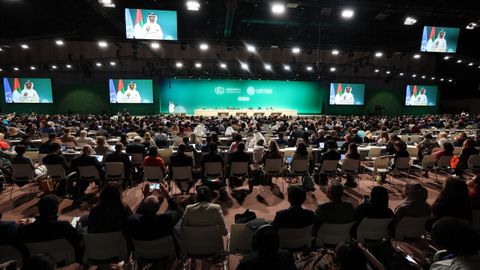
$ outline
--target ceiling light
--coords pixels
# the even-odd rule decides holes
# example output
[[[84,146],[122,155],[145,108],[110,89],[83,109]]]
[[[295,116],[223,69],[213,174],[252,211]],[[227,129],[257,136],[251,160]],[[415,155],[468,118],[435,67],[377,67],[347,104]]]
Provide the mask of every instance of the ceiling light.
[[[418,21],[415,18],[411,17],[409,17],[409,16],[405,18],[404,25],[412,25],[416,23]]]
[[[454,80],[450,79],[449,78],[448,82],[452,82]]]
[[[183,67],[183,63],[181,62],[176,62],[176,67],[178,68],[182,68]]]
[[[203,65],[199,62],[195,63],[195,65],[196,68],[201,68],[202,66]]]
[[[29,49],[29,46],[26,44],[22,44],[20,45],[22,49]]]
[[[61,40],[57,40],[55,41],[56,45],[61,46],[65,45],[63,44],[65,43]]]
[[[97,67],[101,67],[102,65],[102,63],[98,62],[96,64]]]
[[[444,78],[441,78],[440,81],[444,81]]]
[[[31,66],[30,69],[32,70],[36,70],[36,67],[35,66]]]
[[[383,56],[383,52],[378,51],[378,52],[375,53],[375,57],[379,58]]]
[[[51,69],[57,69],[57,66],[55,65],[51,65]]]
[[[418,59],[422,56],[419,54],[414,54],[413,57],[414,59]]]
[[[291,67],[288,65],[284,65],[284,70],[289,71],[291,70]]]
[[[66,64],[66,68],[70,69],[71,67],[72,69],[72,65],[68,64]]]
[[[110,66],[116,66],[116,62],[112,61],[110,62]]]
[[[269,64],[264,64],[264,66],[265,70],[269,70],[268,71],[272,70],[272,66]]]
[[[391,71],[386,71],[386,74],[391,74]]]
[[[473,66],[474,64],[475,63],[471,62],[467,65],[469,66]]]
[[[474,22],[469,23],[466,27],[467,30],[472,30],[476,28],[477,26],[478,28],[478,24]]]
[[[285,8],[284,4],[280,3],[273,3],[271,9],[272,13],[277,15],[282,14],[285,12]]]
[[[220,66],[222,69],[226,69],[227,68],[227,64],[225,63],[221,63]]]
[[[200,44],[200,46],[199,46],[202,51],[204,51],[208,50],[209,46],[207,45],[209,44],[204,43]]]
[[[2,70],[4,69],[0,68],[0,72],[4,71]]]
[[[338,55],[339,54],[339,50],[335,49],[333,49],[331,53],[333,54],[331,55]]]
[[[308,71],[313,71],[313,67],[311,66],[307,66],[306,69]]]
[[[415,78],[417,75],[416,74],[412,74],[412,78]]]
[[[462,61],[463,60],[459,59],[455,62],[460,63],[462,63]]]
[[[341,14],[342,18],[349,19],[351,19],[354,15],[354,10],[352,9],[345,9],[343,10],[342,10]]]
[[[335,72],[336,71],[336,67],[330,67],[330,72]]]
[[[449,60],[450,58],[450,56],[444,56],[443,60],[444,59],[445,60]]]
[[[431,77],[431,80],[435,80],[435,77]]]
[[[379,73],[380,70],[379,69],[375,69],[374,71],[375,73]]]
[[[159,49],[160,47],[160,43],[158,42],[152,42],[150,45],[151,48],[154,49]]]
[[[186,4],[187,10],[194,11],[199,11],[200,7],[200,5],[199,1],[196,1],[190,0],[186,2]]]
[[[400,75],[398,76],[404,76],[404,73],[402,72],[398,74]]]
[[[0,46],[0,52],[4,51],[3,50]]]
[[[13,70],[15,71],[19,71],[19,68],[18,67],[14,67]]]
[[[256,51],[256,50],[255,46],[251,45],[247,45],[246,47],[248,52],[252,52],[252,53]]]
[[[108,43],[105,41],[99,41],[98,44],[99,47],[104,48],[108,47]]]
[[[427,77],[424,75],[420,78],[425,79]]]
[[[299,49],[301,48],[295,47],[293,48],[292,49],[292,53],[296,54],[300,53],[301,50]]]
[[[244,70],[248,70],[249,68],[248,64],[244,63],[241,63],[241,68]]]

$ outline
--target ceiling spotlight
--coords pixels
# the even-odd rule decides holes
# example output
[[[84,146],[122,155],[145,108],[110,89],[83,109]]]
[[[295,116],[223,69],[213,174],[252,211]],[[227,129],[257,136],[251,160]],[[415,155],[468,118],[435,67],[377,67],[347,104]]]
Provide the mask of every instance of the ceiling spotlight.
[[[308,71],[313,71],[313,67],[311,66],[307,66],[306,69]]]
[[[354,15],[354,10],[352,9],[345,9],[343,10],[342,10],[341,14],[342,18],[347,19],[351,19]]]
[[[404,73],[402,72],[398,74],[400,75],[398,76],[404,76]]]
[[[435,80],[435,77],[431,77],[431,80]]]
[[[181,62],[176,62],[176,67],[178,68],[182,68],[183,67],[183,63]]]
[[[425,79],[427,77],[424,75],[420,78]]]
[[[19,68],[18,67],[14,67],[13,70],[15,71],[19,71]]]
[[[116,66],[116,62],[112,61],[110,62],[110,66]]]
[[[444,78],[440,78],[440,81],[444,81]]]
[[[201,68],[202,66],[203,65],[199,62],[195,63],[195,65],[196,68]]]
[[[475,63],[471,62],[467,65],[469,66],[473,66],[474,64]]]
[[[455,62],[460,63],[462,63],[462,61],[463,60],[459,59]]]
[[[29,49],[29,46],[26,44],[22,44],[20,45],[22,49]]]
[[[151,44],[150,42],[150,47],[153,49],[159,49],[160,47],[160,43],[158,42],[152,42]]]
[[[51,65],[51,69],[57,69],[57,66],[55,65]]]
[[[108,47],[108,43],[105,41],[100,41],[99,40],[98,45],[100,48],[104,48]]]
[[[336,67],[330,67],[330,72],[335,72],[336,71]]]
[[[417,75],[416,74],[412,74],[412,78],[415,78]]]
[[[98,62],[96,64],[97,67],[101,67],[102,65],[102,63]]]
[[[30,69],[32,70],[36,70],[36,67],[35,66],[31,66]]]
[[[454,80],[450,79],[449,78],[448,82],[452,82]]]
[[[391,74],[391,71],[387,70],[386,73],[387,74]]]
[[[269,71],[273,69],[272,68],[271,64],[264,64],[264,66],[265,70]]]
[[[199,1],[190,0],[186,2],[186,4],[187,10],[194,11],[199,11],[200,7],[200,5]]]
[[[291,67],[288,65],[284,65],[284,70],[289,71],[291,70]]]
[[[251,45],[247,45],[246,47],[248,52],[250,52],[254,53],[256,50],[255,46]]]
[[[4,51],[3,50],[0,46],[0,52]]]
[[[244,63],[241,63],[241,68],[244,70],[248,70],[249,68],[248,64]]]
[[[450,56],[444,56],[443,60],[444,59],[445,60],[449,60],[450,58]]]
[[[414,59],[418,59],[422,56],[419,54],[414,54],[413,57]]]
[[[379,73],[380,70],[379,69],[375,69],[374,71],[375,73]]]
[[[478,28],[478,24],[474,22],[469,23],[466,27],[467,30],[472,30],[476,28],[477,26]]]
[[[375,57],[379,58],[383,56],[383,52],[378,51],[378,52],[375,53]]]
[[[65,45],[64,44],[64,41],[60,40],[57,40],[55,41],[56,45],[61,46]]]
[[[220,63],[220,67],[223,69],[226,69],[227,68],[227,64],[225,63]]]
[[[272,5],[271,10],[273,14],[279,15],[284,13],[285,11],[285,5],[281,3],[275,3],[273,4]]]
[[[209,47],[208,44],[204,43],[201,43],[200,46],[199,46],[202,51],[204,51],[208,50]]]
[[[0,72],[3,72],[3,70],[4,69],[0,68]]]
[[[295,47],[293,49],[292,47],[292,52],[293,54],[297,54],[300,53],[301,50],[299,49],[301,48]]]
[[[66,64],[66,68],[68,69],[72,68],[72,65],[68,64]]]
[[[414,18],[409,16],[405,18],[404,25],[412,25],[416,23],[418,21]]]
[[[331,53],[333,55],[338,55],[339,54],[339,50],[335,49],[333,49]]]

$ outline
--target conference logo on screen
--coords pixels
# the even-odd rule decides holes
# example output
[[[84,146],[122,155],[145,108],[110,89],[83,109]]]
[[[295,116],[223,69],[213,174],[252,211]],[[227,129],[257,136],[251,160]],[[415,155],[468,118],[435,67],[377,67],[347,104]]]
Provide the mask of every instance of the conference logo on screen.
[[[217,87],[214,89],[215,93],[215,94],[219,95],[223,95],[225,91],[225,88],[223,87]]]
[[[250,87],[247,88],[246,91],[248,95],[253,96],[255,93],[255,88],[250,86]]]

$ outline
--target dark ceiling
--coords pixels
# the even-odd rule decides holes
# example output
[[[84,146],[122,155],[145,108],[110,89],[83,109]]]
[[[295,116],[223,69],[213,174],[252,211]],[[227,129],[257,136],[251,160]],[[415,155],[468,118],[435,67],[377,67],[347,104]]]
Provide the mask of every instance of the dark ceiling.
[[[112,0],[116,8],[104,8],[95,0],[0,0],[0,46],[4,49],[0,54],[0,67],[7,65],[15,65],[14,60],[18,58],[20,64],[24,63],[24,54],[18,47],[19,43],[39,41],[44,51],[53,45],[42,41],[60,38],[67,42],[86,41],[84,46],[92,46],[89,50],[76,46],[69,51],[71,60],[81,54],[86,59],[98,58],[94,53],[88,54],[96,45],[96,41],[101,38],[115,43],[126,52],[125,46],[133,42],[125,40],[124,23],[124,8],[168,9],[178,11],[178,24],[179,42],[167,42],[166,47],[191,45],[203,42],[228,48],[242,46],[246,41],[268,49],[273,45],[282,48],[301,47],[307,59],[299,62],[310,62],[314,64],[327,61],[323,59],[321,51],[329,51],[333,48],[337,48],[346,53],[347,60],[341,62],[345,65],[354,62],[358,65],[366,65],[369,70],[377,67],[368,62],[347,61],[349,56],[351,61],[353,53],[371,53],[377,50],[384,51],[386,58],[380,66],[383,70],[408,66],[407,71],[414,65],[411,55],[419,50],[423,25],[441,25],[461,28],[458,50],[453,59],[462,59],[464,63],[474,62],[473,68],[463,64],[461,68],[452,61],[444,63],[442,55],[427,54],[422,58],[430,68],[421,69],[429,76],[444,74],[458,81],[468,80],[480,71],[480,56],[478,45],[480,29],[465,30],[465,26],[471,22],[480,22],[480,5],[474,1],[430,0],[404,1],[354,0],[350,1],[330,0],[315,1],[311,0],[295,1],[284,1],[284,3],[295,4],[296,8],[287,8],[285,14],[280,16],[273,15],[270,10],[272,1],[262,0],[202,0],[199,13],[186,10],[185,0]],[[350,20],[341,20],[340,13],[345,6],[355,9],[355,17]],[[403,25],[403,21],[407,15],[419,19],[414,26]],[[180,58],[183,56],[173,51],[154,58]],[[34,64],[36,60],[33,49],[26,59]],[[290,50],[284,50],[285,57],[292,63]],[[406,56],[402,63],[395,59],[398,54]],[[188,58],[193,62],[198,54],[189,54]],[[277,54],[271,54],[269,61],[279,59]],[[164,69],[172,68],[171,62],[164,65]],[[257,56],[265,61],[269,54]],[[219,59],[218,53],[209,60]],[[231,51],[219,47],[219,51]]]

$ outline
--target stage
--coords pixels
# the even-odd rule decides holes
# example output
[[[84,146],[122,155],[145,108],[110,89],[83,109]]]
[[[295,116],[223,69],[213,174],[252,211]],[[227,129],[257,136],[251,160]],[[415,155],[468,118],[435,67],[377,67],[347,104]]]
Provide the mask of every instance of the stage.
[[[298,114],[297,110],[281,109],[269,110],[239,109],[241,110],[223,109],[195,109],[194,114],[195,116],[214,117],[224,117],[237,116],[242,117],[240,116],[257,117],[280,116],[284,115],[289,116],[297,116]]]

